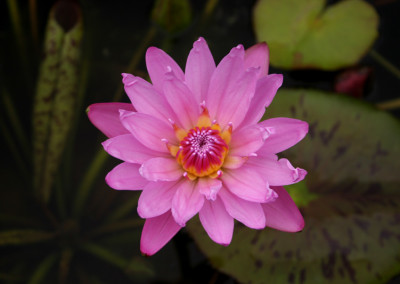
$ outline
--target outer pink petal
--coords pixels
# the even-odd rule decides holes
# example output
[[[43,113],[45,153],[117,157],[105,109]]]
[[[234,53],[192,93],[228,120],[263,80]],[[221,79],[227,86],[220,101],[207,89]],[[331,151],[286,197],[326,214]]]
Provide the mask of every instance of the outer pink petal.
[[[230,144],[229,155],[236,156],[248,156],[251,154],[256,152],[263,146],[265,139],[268,135],[265,128],[257,126],[258,125],[253,125],[253,126],[242,128],[236,131],[234,130],[232,135],[232,139]]]
[[[125,88],[125,90],[131,101],[133,105],[137,111],[142,113],[151,115],[162,120],[175,119],[174,113],[163,96],[158,92],[155,89],[150,83],[142,79],[143,78],[136,77],[130,74],[122,73],[123,81]]]
[[[149,75],[153,84],[158,91],[163,91],[163,85],[165,78],[165,74],[172,71],[178,79],[185,81],[185,76],[182,70],[176,62],[167,54],[162,50],[155,47],[149,47],[146,53],[146,63]]]
[[[181,228],[174,220],[170,212],[167,212],[162,215],[152,218],[147,219],[145,223],[142,231],[140,247],[141,252],[146,255],[150,256],[154,254],[160,250]]]
[[[196,190],[197,190],[207,198],[205,199],[211,200],[215,200],[220,189],[222,185],[222,182],[218,179],[216,179],[205,177],[198,179],[198,184],[197,182]]]
[[[213,73],[216,67],[214,60],[206,42],[201,36],[195,43],[194,41],[193,47],[189,54],[186,64],[185,75],[185,80],[187,85],[192,92],[198,104],[199,104],[205,99],[208,89],[210,80]]]
[[[93,125],[94,125],[108,137],[114,137],[120,135],[130,133],[122,126],[119,116],[119,110],[122,109],[130,111],[135,111],[132,105],[128,103],[97,103],[90,105],[87,109],[87,113],[89,118]]]
[[[267,44],[263,42],[255,45],[254,45],[246,50],[244,59],[245,69],[252,67],[260,67],[260,72],[258,77],[260,78],[267,75],[268,74],[269,60],[269,50]]]
[[[224,188],[220,191],[219,196],[222,200],[228,213],[234,218],[242,223],[248,227],[255,229],[263,229],[266,225],[266,221],[262,206],[258,203],[247,201],[240,198],[231,193]]]
[[[282,84],[283,78],[282,74],[272,74],[258,80],[256,88],[255,94],[250,104],[248,111],[244,120],[242,121],[241,126],[251,125],[257,123],[262,117],[265,112],[265,108],[270,105],[277,91]]]
[[[263,146],[259,151],[261,153],[278,153],[287,149],[298,143],[299,141],[303,139],[308,132],[308,123],[300,120],[288,118],[273,118],[261,122],[258,124],[268,130],[270,134],[266,140]]]
[[[243,74],[244,66],[244,51],[243,46],[239,45],[231,50],[228,55],[224,57],[215,70],[210,80],[209,88],[205,100],[212,120],[218,119],[218,114],[222,111],[224,111],[225,102],[228,100],[229,101],[230,92],[237,86],[237,82]]]
[[[186,222],[199,212],[199,210],[203,207],[204,201],[204,196],[198,191],[200,190],[195,189],[195,182],[185,179],[179,186],[172,201],[172,208],[171,210],[175,220],[180,226],[185,226]]]
[[[168,73],[165,81],[163,87],[164,93],[167,101],[176,114],[181,126],[188,130],[192,128],[197,122],[200,112],[200,104],[198,104],[195,98],[187,86],[181,81],[175,77],[173,73]]]
[[[130,134],[125,134],[123,135],[117,136],[109,139],[103,142],[102,144],[106,152],[112,156],[121,160],[132,163],[139,163],[141,164],[148,160],[152,158],[159,157],[168,157],[171,155],[167,153],[158,152],[150,149],[146,147]]]
[[[228,214],[223,204],[219,197],[214,201],[205,201],[203,208],[199,211],[199,216],[201,223],[211,239],[215,242],[226,246],[230,244],[232,238],[234,226],[234,221],[232,217]]]
[[[245,200],[253,202],[266,202],[271,199],[273,191],[269,187],[267,183],[263,177],[256,171],[255,171],[250,167],[245,164],[240,169],[234,170],[225,170],[221,178],[224,186],[237,196]]]
[[[280,186],[293,184],[303,180],[307,173],[304,169],[298,168],[294,168],[291,164],[287,159],[283,158],[279,160],[277,156],[273,154],[266,156],[250,157],[247,163],[256,171],[257,171],[263,176],[270,186]]]
[[[304,227],[304,220],[299,210],[294,202],[290,196],[287,192],[283,187],[274,187],[274,189],[277,193],[280,196],[273,202],[262,204],[263,209],[266,216],[266,226],[283,231],[290,232],[296,232],[301,231]]]
[[[163,214],[171,209],[172,203],[172,199],[176,191],[177,185],[178,187],[178,182],[149,182],[143,190],[140,196],[138,203],[138,214],[143,218],[150,218],[158,216]]]
[[[120,117],[121,121],[125,128],[131,132],[137,140],[145,146],[153,150],[161,152],[169,152],[164,139],[169,141],[174,144],[178,144],[178,142],[172,127],[171,125],[163,121],[152,116],[146,114],[130,112],[126,111],[121,111]]]
[[[142,190],[148,183],[148,181],[142,177],[139,173],[139,165],[125,162],[118,165],[112,170],[108,173],[105,179],[107,183],[111,188],[119,190]]]
[[[159,158],[153,158],[143,163],[139,170],[140,174],[146,179],[150,181],[175,181],[183,177],[183,171],[181,167],[174,158],[170,157],[171,158],[165,158],[161,157]]]

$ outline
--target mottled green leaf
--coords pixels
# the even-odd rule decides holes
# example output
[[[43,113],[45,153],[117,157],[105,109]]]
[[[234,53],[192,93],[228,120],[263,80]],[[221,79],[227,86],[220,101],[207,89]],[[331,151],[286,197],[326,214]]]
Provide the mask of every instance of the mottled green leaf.
[[[257,39],[268,43],[270,50],[270,63],[278,67],[291,69],[314,68],[328,70],[332,70],[355,64],[367,51],[377,36],[378,16],[374,9],[367,3],[361,0],[353,0],[341,1],[334,5],[326,7],[326,0],[259,0],[254,9],[254,26]]]
[[[309,172],[304,185],[292,188],[290,192],[300,189],[295,196],[295,200],[301,205],[306,224],[303,232],[291,234],[270,229],[258,231],[237,224],[231,246],[225,247],[214,244],[199,225],[194,224],[190,225],[190,231],[203,252],[208,256],[215,267],[245,283],[384,283],[400,271],[400,176],[397,172],[400,168],[400,122],[387,113],[378,110],[367,104],[345,97],[308,90],[280,90],[271,106],[267,110],[265,118],[278,116],[298,118],[309,122],[310,128],[308,136],[296,146],[284,152],[294,165],[304,168]]]
[[[77,88],[79,70],[78,66],[80,47],[82,36],[82,20],[79,7],[75,4],[68,2],[57,2],[52,8],[47,25],[43,59],[41,64],[39,77],[35,97],[33,117],[34,141],[34,184],[39,197],[43,202],[47,202],[50,196],[50,192],[65,144],[69,130],[72,124]]]
[[[21,230],[16,230],[0,231],[0,246],[15,245],[22,245],[39,242],[46,241],[54,237],[54,233],[49,232],[45,231],[26,229],[19,229]]]

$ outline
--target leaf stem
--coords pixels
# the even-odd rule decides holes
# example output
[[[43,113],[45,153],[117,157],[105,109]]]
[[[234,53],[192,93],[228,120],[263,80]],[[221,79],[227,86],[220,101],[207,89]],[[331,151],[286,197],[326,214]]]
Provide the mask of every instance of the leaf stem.
[[[74,204],[73,215],[74,217],[78,217],[81,215],[83,207],[90,192],[95,181],[96,180],[108,157],[107,153],[103,149],[99,149],[94,158],[91,164],[82,181],[78,187],[77,193]]]
[[[31,156],[30,149],[30,145],[26,136],[20,120],[13,103],[10,98],[9,93],[5,90],[3,89],[2,101],[4,106],[5,112],[7,115],[11,123],[12,128],[14,131],[17,137],[18,141],[22,148],[22,150],[25,156],[24,159],[26,161],[30,161]]]
[[[124,270],[128,267],[129,261],[117,255],[103,247],[93,243],[86,243],[81,246],[81,249],[105,261],[123,270]]]
[[[7,0],[9,15],[10,15],[11,23],[16,40],[17,44],[17,47],[23,70],[27,85],[28,85],[28,90],[31,90],[30,86],[32,86],[31,77],[29,74],[29,63],[27,53],[25,38],[21,22],[19,10],[18,5],[18,1],[14,0]]]
[[[378,109],[385,110],[391,110],[395,109],[400,108],[400,98],[398,98],[396,99],[387,101],[378,103],[376,105]]]
[[[29,0],[29,13],[31,30],[35,51],[37,55],[39,52],[39,42],[38,29],[37,10],[37,4],[36,0]]]
[[[136,218],[132,218],[130,219],[124,220],[117,222],[109,224],[104,225],[90,232],[87,237],[90,238],[96,237],[100,235],[106,234],[112,232],[128,229],[132,229],[137,228],[142,226],[144,222],[144,220]]]
[[[105,220],[106,223],[113,222],[124,217],[129,213],[133,211],[136,206],[137,206],[138,200],[137,198],[132,198],[127,201],[120,206],[118,206],[116,210],[108,215]]]
[[[129,64],[126,70],[126,73],[133,73],[139,63],[151,41],[152,41],[157,31],[155,27],[151,26],[148,30],[143,40],[139,46],[135,53],[131,59]],[[113,99],[113,101],[118,101],[120,100],[123,93],[123,84],[119,84],[118,88],[114,94]]]
[[[11,133],[3,121],[4,120],[0,120],[0,128],[1,132],[3,135],[15,161],[21,172],[21,173],[24,177],[25,182],[28,184],[30,183],[31,177],[30,177],[28,169],[24,160],[20,152],[16,146],[16,144],[13,138]]]
[[[373,49],[371,49],[369,53],[374,60],[375,60],[384,67],[384,68],[390,72],[399,79],[400,79],[400,71],[396,66],[391,63],[376,51]]]
[[[96,154],[92,162],[81,183],[78,187],[77,195],[75,201],[75,206],[73,212],[74,217],[77,217],[81,215],[83,207],[90,192],[92,188],[94,183],[107,160],[108,156],[101,148]],[[150,27],[146,35],[138,48],[132,58],[127,68],[126,73],[132,73],[136,68],[146,49],[154,37],[156,33],[156,27]],[[119,101],[123,92],[123,86],[124,85],[120,84],[113,97],[113,101]]]
[[[37,284],[44,283],[44,280],[48,272],[50,272],[52,267],[55,263],[58,257],[58,255],[54,253],[55,254],[48,255],[38,266],[34,272],[28,284]]]

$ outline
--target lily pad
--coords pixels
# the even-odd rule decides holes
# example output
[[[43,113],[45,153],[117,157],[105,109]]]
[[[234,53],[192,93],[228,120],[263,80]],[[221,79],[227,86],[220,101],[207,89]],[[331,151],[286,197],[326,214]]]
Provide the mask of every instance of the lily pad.
[[[284,152],[294,165],[307,169],[309,173],[302,185],[289,191],[300,189],[295,199],[301,207],[306,226],[302,232],[293,234],[267,229],[260,231],[252,230],[239,224],[236,226],[232,244],[226,248],[213,243],[198,225],[191,223],[188,229],[196,242],[215,267],[245,283],[384,283],[400,272],[400,176],[397,172],[400,168],[400,122],[392,116],[369,105],[352,99],[310,90],[281,90],[271,106],[267,110],[266,117],[286,116],[309,121],[310,129],[308,136],[296,146]]]
[[[254,28],[258,40],[267,42],[269,46],[271,55],[270,60],[271,64],[278,67],[289,69],[298,69],[311,68],[329,70],[333,70],[356,64],[368,50],[378,35],[377,29],[379,18],[373,7],[363,0],[353,0],[341,1],[334,5],[326,7],[326,0],[259,0],[254,9]]]

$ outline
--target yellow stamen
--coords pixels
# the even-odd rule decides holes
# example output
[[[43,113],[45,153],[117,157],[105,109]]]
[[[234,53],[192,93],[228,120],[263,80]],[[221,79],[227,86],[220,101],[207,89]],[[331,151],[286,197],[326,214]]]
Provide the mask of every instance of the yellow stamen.
[[[226,129],[221,133],[221,137],[229,146],[229,144],[231,140],[232,129],[232,125],[230,124],[229,124],[227,129]]]
[[[184,130],[180,128],[174,123],[172,124],[174,125],[172,125],[174,129],[176,137],[177,137],[179,141],[180,141],[187,136],[187,132]]]
[[[203,112],[202,113],[199,117],[197,124],[197,125],[199,128],[204,127],[210,127],[211,125],[211,120],[207,108],[203,108]]]

